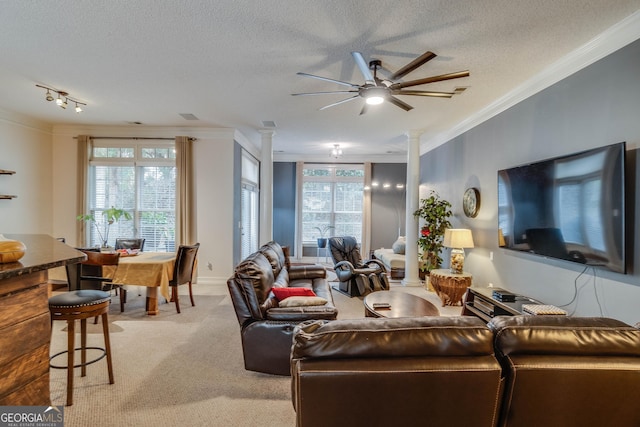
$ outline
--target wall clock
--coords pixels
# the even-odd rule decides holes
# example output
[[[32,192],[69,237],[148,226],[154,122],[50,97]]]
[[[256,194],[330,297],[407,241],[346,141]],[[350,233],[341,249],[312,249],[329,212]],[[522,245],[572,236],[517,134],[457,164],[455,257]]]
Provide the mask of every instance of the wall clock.
[[[463,198],[463,210],[466,216],[472,218],[476,217],[478,213],[480,206],[480,194],[477,188],[472,187],[467,189],[464,193]]]

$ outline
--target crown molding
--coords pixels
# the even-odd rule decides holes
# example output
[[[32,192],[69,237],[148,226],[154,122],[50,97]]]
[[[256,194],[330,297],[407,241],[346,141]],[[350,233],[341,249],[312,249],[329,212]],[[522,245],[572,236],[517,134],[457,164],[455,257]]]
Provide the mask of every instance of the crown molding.
[[[53,134],[57,136],[74,136],[84,134],[96,136],[131,137],[173,137],[179,135],[185,135],[196,138],[207,139],[241,140],[246,141],[246,139],[237,129],[229,128],[178,127],[148,126],[139,127],[133,126],[104,126],[82,125],[55,125],[53,128]]]
[[[0,109],[0,122],[2,122],[28,129],[49,135],[53,134],[52,133],[53,127],[49,124],[45,122],[34,119],[28,116],[2,109]]]
[[[537,75],[528,80],[497,100],[448,130],[421,141],[421,155],[434,149],[528,98],[627,45],[640,39],[640,9],[608,29],[585,44],[549,66]]]
[[[286,153],[274,153],[273,158],[275,162],[295,162],[300,161],[310,163],[360,164],[367,162],[376,163],[407,163],[407,153],[397,154],[388,154],[352,155],[344,155],[338,159],[335,159],[328,154],[322,155],[288,154]]]

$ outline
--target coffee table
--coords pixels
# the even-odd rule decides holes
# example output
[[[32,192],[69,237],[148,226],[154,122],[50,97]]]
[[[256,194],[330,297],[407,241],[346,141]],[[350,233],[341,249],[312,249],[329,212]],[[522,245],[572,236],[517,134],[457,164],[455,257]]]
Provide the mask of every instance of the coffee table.
[[[417,296],[403,292],[391,291],[377,291],[364,296],[365,317],[372,317],[397,318],[404,317],[438,316],[439,312],[438,308],[430,302]],[[374,308],[374,303],[388,303],[391,308]]]

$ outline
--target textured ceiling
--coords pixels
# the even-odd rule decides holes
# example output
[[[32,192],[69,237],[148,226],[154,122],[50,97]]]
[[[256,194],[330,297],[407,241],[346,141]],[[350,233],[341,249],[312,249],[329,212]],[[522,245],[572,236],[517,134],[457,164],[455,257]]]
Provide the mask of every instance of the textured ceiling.
[[[340,143],[351,157],[406,152],[406,131],[422,130],[424,141],[458,125],[640,9],[640,0],[476,0],[472,1],[282,0],[123,0],[43,1],[7,0],[0,2],[0,109],[21,113],[52,124],[123,125],[136,121],[149,126],[179,126],[234,127],[258,145],[263,121],[273,121],[277,126],[272,148],[277,152],[325,155],[334,143]],[[300,71],[359,84],[364,82],[349,52],[360,51],[366,60],[382,59],[383,72],[396,70],[429,49],[439,56],[407,76],[405,80],[469,69],[471,77],[413,88],[450,91],[457,86],[469,87],[462,95],[449,99],[403,96],[402,100],[415,107],[410,113],[385,103],[360,116],[361,99],[319,111],[321,107],[348,97],[340,95],[293,97],[290,93],[339,90],[345,87],[295,75]],[[81,115],[44,102],[44,92],[34,84],[53,86],[88,104]],[[186,121],[180,113],[194,114],[199,121]]]

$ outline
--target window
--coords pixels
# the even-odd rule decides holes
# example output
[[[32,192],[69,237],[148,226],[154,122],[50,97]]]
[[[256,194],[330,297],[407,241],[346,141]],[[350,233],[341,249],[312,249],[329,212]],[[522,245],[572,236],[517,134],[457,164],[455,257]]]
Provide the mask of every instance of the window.
[[[259,238],[259,195],[258,191],[259,179],[259,162],[244,149],[242,151],[242,169],[241,173],[242,177],[241,190],[241,258],[243,259],[247,257],[252,253],[258,250]]]
[[[145,238],[145,251],[175,251],[175,200],[176,180],[175,151],[173,142],[149,140],[137,141],[100,142],[95,140],[91,154],[88,187],[88,205],[89,213],[93,214],[97,224],[87,229],[88,246],[100,245],[100,238],[96,226],[104,236],[106,229],[102,214],[102,210],[114,207],[126,210],[133,216],[131,221],[123,220],[108,227],[108,245],[114,245],[116,237],[130,237]]]
[[[314,227],[333,226],[332,235],[347,235],[354,236],[360,243],[362,235],[364,169],[362,165],[305,165],[303,170],[302,209],[302,243],[315,243],[320,234]]]

